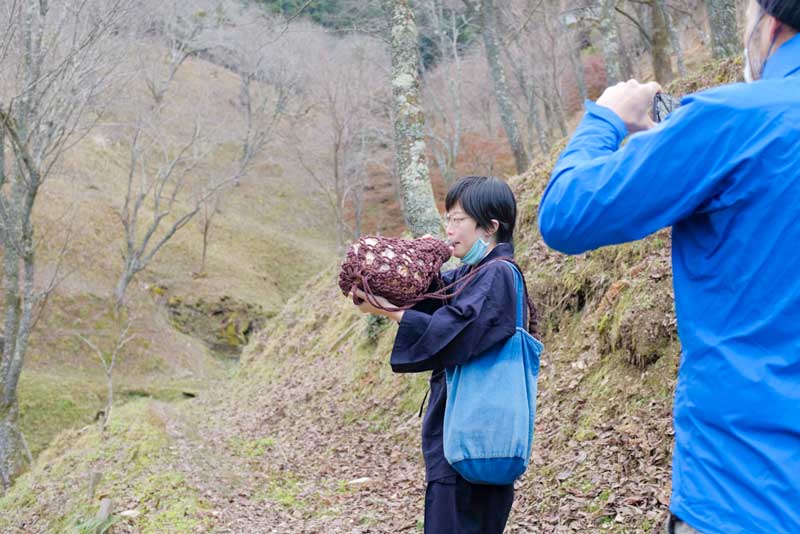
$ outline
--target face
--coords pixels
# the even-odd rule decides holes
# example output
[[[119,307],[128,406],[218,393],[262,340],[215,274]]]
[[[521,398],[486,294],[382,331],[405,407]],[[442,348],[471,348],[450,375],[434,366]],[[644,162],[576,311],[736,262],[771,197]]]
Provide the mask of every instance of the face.
[[[747,50],[750,69],[753,79],[760,79],[764,64],[770,53],[774,43],[774,19],[766,14],[756,0],[750,0],[745,15],[745,25],[744,44]]]
[[[478,227],[476,221],[465,213],[460,204],[456,203],[451,210],[445,215],[446,227],[446,235],[453,245],[454,249],[453,255],[458,258],[464,257],[478,239],[488,239],[491,243],[493,240],[487,231]]]

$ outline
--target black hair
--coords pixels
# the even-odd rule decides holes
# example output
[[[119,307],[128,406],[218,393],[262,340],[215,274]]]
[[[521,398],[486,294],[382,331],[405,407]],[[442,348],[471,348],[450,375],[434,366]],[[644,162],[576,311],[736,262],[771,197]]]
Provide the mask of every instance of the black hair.
[[[762,9],[768,14],[772,16],[796,32],[800,29],[800,3],[796,0],[758,0],[757,2]]]
[[[497,242],[512,243],[517,213],[516,200],[509,186],[503,181],[495,177],[475,176],[467,176],[458,180],[448,191],[445,201],[445,209],[449,212],[458,202],[466,214],[476,221],[478,227],[487,230],[491,229],[493,218],[499,222],[499,227],[497,231]]]

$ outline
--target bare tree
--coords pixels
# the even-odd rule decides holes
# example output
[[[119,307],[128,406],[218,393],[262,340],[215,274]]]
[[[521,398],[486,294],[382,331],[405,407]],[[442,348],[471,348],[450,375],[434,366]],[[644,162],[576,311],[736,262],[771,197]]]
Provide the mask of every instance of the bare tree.
[[[674,39],[669,26],[670,22],[667,11],[661,0],[650,0],[646,2],[642,1],[631,2],[630,6],[616,5],[616,11],[635,27],[643,45],[650,55],[655,79],[664,84],[669,83],[674,77],[671,54],[672,50],[679,46]],[[630,65],[626,63],[625,70],[631,71]],[[625,8],[633,6],[633,14]],[[631,55],[623,52],[623,57]]]
[[[0,478],[5,489],[23,469],[31,457],[19,429],[16,391],[26,354],[37,307],[52,288],[51,282],[43,292],[36,280],[36,245],[32,215],[40,190],[66,151],[88,131],[101,108],[100,95],[118,63],[115,53],[114,34],[120,30],[128,6],[126,0],[63,2],[4,2],[0,8],[8,31],[0,40],[0,60],[4,74],[1,93],[8,99],[0,104],[0,221],[2,242],[5,319],[4,324],[4,343],[0,372]]]
[[[494,84],[494,92],[501,118],[515,162],[517,172],[522,173],[526,171],[529,165],[529,156],[522,142],[518,125],[513,109],[512,97],[508,87],[504,68],[502,62],[497,20],[497,11],[493,0],[463,0],[465,4],[473,15],[478,21],[486,52],[486,56]]]
[[[578,29],[578,25],[574,23],[572,24],[568,23],[568,19],[564,14],[559,12],[557,16],[563,33],[569,35],[568,48],[568,55],[580,96],[582,100],[586,99],[588,94],[587,92],[583,65],[581,57],[581,47],[582,41]]]
[[[665,84],[671,82],[674,76],[670,52],[671,44],[670,40],[669,21],[666,15],[666,10],[662,9],[660,0],[651,0],[649,7],[652,23],[652,52],[653,68],[656,80],[660,83]]]
[[[93,341],[81,334],[75,333],[76,337],[89,347],[95,354],[103,368],[106,379],[107,395],[105,407],[102,413],[101,429],[105,430],[111,418],[114,399],[114,392],[113,373],[119,357],[124,347],[130,342],[137,337],[135,334],[129,334],[134,319],[131,313],[119,313],[125,310],[114,310],[114,316],[122,325],[118,334],[106,350],[101,350],[98,342]]]
[[[564,50],[570,48],[565,45],[561,31],[562,27],[558,19],[558,4],[551,1],[547,1],[542,4],[541,28],[545,43],[544,50],[544,82],[542,83],[544,96],[544,109],[551,130],[557,129],[563,138],[567,135],[566,118],[562,96],[561,81],[565,69],[562,64],[562,57],[571,55]]]
[[[722,58],[737,55],[741,49],[737,27],[736,16],[736,0],[705,0],[704,2],[706,7],[711,36],[712,48],[712,54],[714,58]]]
[[[677,30],[675,21],[666,3],[666,0],[654,0],[656,4],[663,14],[669,36],[672,53],[676,58],[677,68],[679,76],[685,77],[687,74],[680,38]]]
[[[283,51],[277,48],[282,22],[266,16],[256,9],[232,10],[230,5],[218,4],[216,17],[225,23],[212,24],[207,20],[201,31],[191,32],[189,41],[182,39],[177,42],[196,42],[192,47],[183,45],[182,49],[222,65],[238,74],[240,80],[238,99],[235,103],[236,114],[232,119],[234,123],[241,126],[230,141],[240,146],[236,170],[232,175],[233,184],[238,186],[240,181],[273,139],[281,117],[287,114],[292,96],[299,87],[298,76],[282,58]],[[209,175],[195,195],[201,205],[200,216],[200,228],[202,236],[201,262],[198,274],[205,273],[207,254],[213,221],[220,207],[226,189],[218,189],[209,195],[206,186],[214,182],[213,177]],[[168,71],[167,81],[171,81],[177,69]],[[180,64],[186,59],[177,54]]]
[[[385,9],[392,22],[391,27],[392,86],[394,97],[394,121],[396,165],[403,193],[403,210],[407,225],[414,236],[442,234],[442,222],[435,203],[426,160],[426,145],[424,135],[424,114],[422,109],[419,88],[419,54],[417,46],[417,29],[414,15],[407,0],[385,0]]]
[[[566,115],[562,83],[567,75],[567,64],[573,69],[572,75],[579,87],[584,83],[574,24],[570,26],[558,10],[558,3],[551,0],[544,2],[537,0],[516,0],[505,4],[498,12],[504,38],[502,46],[512,77],[515,98],[514,102],[518,112],[524,119],[526,147],[529,153],[546,152],[556,136],[566,136]]]
[[[367,166],[378,150],[379,130],[386,128],[385,119],[381,119],[379,111],[387,88],[383,75],[376,66],[385,60],[384,48],[376,45],[374,39],[357,35],[343,38],[329,37],[314,52],[314,59],[309,59],[306,78],[309,82],[306,98],[309,113],[297,118],[288,135],[288,143],[315,190],[321,194],[323,208],[332,215],[335,226],[337,245],[341,250],[350,238],[360,235]]]
[[[146,74],[142,78],[150,94],[156,105],[161,104],[178,71],[187,59],[204,51],[203,42],[204,33],[208,31],[213,23],[207,12],[187,9],[172,2],[152,2],[146,6],[149,15],[141,20],[146,24],[143,33],[154,34],[156,43],[165,50],[165,56],[162,61],[153,61],[151,56],[142,48],[139,52],[139,69]]]
[[[141,118],[132,128],[132,137],[126,174],[126,194],[118,215],[125,234],[125,246],[122,253],[123,269],[117,283],[114,295],[118,306],[123,306],[126,291],[134,276],[147,267],[164,245],[199,212],[205,200],[231,181],[219,178],[204,188],[205,194],[183,210],[180,196],[189,186],[190,177],[205,155],[200,153],[200,128],[196,123],[192,132],[179,146],[172,146],[162,136],[163,125],[157,122],[148,124]],[[152,217],[145,219],[147,210],[152,211]]]
[[[612,85],[629,78],[630,72],[626,70],[623,61],[623,51],[622,40],[616,18],[617,13],[616,9],[617,5],[617,0],[600,0],[599,4],[599,26],[607,78],[607,85]]]
[[[221,199],[223,198],[221,194],[215,194],[205,200],[202,204],[200,224],[200,229],[202,236],[202,247],[200,268],[196,274],[201,275],[205,273],[207,253],[211,228],[214,217],[219,213]],[[200,194],[201,198],[205,195],[201,190]]]
[[[487,175],[495,175],[497,170],[497,161],[501,155],[507,153],[507,144],[497,139],[502,127],[498,118],[497,106],[487,60],[485,60],[483,46],[474,48],[471,54],[465,57],[462,66],[465,78],[472,81],[464,86],[465,131],[464,136],[465,142],[469,142],[473,149],[464,154],[471,173]]]
[[[200,167],[208,167],[215,152],[229,140],[223,129],[208,123],[202,124],[203,117],[196,117],[192,128],[180,127],[186,119],[174,116],[166,97],[180,65],[186,60],[185,50],[211,49],[216,42],[206,33],[193,30],[187,33],[195,40],[190,44],[181,38],[166,39],[165,43],[180,50],[167,51],[166,60],[159,63],[160,69],[153,68],[142,71],[145,85],[150,91],[150,102],[138,104],[138,117],[131,129],[130,153],[125,169],[127,188],[119,214],[124,231],[123,268],[115,288],[115,299],[118,306],[123,305],[127,288],[136,275],[148,266],[163,247],[202,210],[208,201],[232,184],[236,184],[247,171],[257,154],[264,149],[287,105],[290,94],[290,87],[282,83],[267,84],[257,81],[266,78],[260,56],[240,55],[228,49],[217,51],[240,75],[240,90],[233,125],[242,125],[241,131],[233,141],[240,147],[237,159],[224,171],[205,171],[205,180],[197,183]],[[174,141],[164,134],[170,130],[183,130],[182,139]],[[206,28],[205,16],[193,15],[202,19],[188,24]],[[162,23],[163,31],[183,25]],[[174,18],[183,21],[188,18],[178,11]],[[187,200],[186,195],[192,190],[200,192]],[[272,28],[260,26],[266,32]],[[188,32],[178,30],[182,36]]]
[[[442,55],[441,60],[434,70],[429,70],[422,61],[423,85],[423,93],[428,110],[428,121],[426,121],[426,132],[436,164],[446,184],[451,184],[456,178],[456,166],[461,146],[463,131],[463,116],[462,93],[463,78],[459,36],[466,25],[466,20],[453,9],[446,10],[444,0],[427,0],[420,3],[419,7],[426,15],[426,19],[431,27],[430,31],[438,49]]]

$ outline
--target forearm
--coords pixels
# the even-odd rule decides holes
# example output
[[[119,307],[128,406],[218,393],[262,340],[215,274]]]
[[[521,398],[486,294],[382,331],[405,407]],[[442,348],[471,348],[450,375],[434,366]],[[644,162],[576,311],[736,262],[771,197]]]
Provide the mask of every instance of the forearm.
[[[617,151],[627,132],[624,123],[610,110],[587,100],[587,112],[567,146],[559,157],[541,201],[539,211],[539,227],[544,240],[552,247],[567,253],[578,253],[590,248],[585,233],[579,230],[582,222],[587,216],[596,215],[598,207],[591,205],[601,199],[598,192],[604,187],[597,181],[610,156]]]
[[[590,104],[587,115],[558,162],[540,204],[539,223],[543,240],[553,248],[571,254],[638,239],[681,220],[702,208],[705,202],[719,194],[726,185],[725,179],[734,173],[738,161],[729,155],[728,150],[742,145],[735,137],[730,116],[735,113],[734,108],[717,106],[713,103],[699,105],[688,101],[658,126],[631,136],[625,146],[617,146],[624,131],[613,125],[615,114],[601,106]],[[716,127],[713,144],[709,142],[708,131],[712,124]]]
[[[399,324],[401,322],[404,315],[404,310],[401,310],[397,311],[389,311],[385,312],[385,316]]]

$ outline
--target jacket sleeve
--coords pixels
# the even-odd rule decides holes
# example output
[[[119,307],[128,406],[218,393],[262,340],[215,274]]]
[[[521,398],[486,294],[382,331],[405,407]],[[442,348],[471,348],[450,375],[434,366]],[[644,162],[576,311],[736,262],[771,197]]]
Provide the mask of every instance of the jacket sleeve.
[[[725,187],[725,179],[738,162],[733,156],[745,140],[732,134],[735,130],[733,110],[709,97],[697,99],[689,96],[666,120],[650,130],[634,134],[621,149],[620,144],[627,134],[625,123],[611,110],[587,100],[587,113],[557,162],[539,208],[539,224],[542,236],[548,245],[563,252],[573,254],[607,245],[636,240],[675,223],[699,210]]]
[[[515,328],[516,297],[513,272],[508,266],[499,263],[481,271],[451,303],[440,307],[431,314],[413,309],[405,312],[396,336],[391,357],[391,365],[394,372],[420,372],[464,363],[514,334]]]

